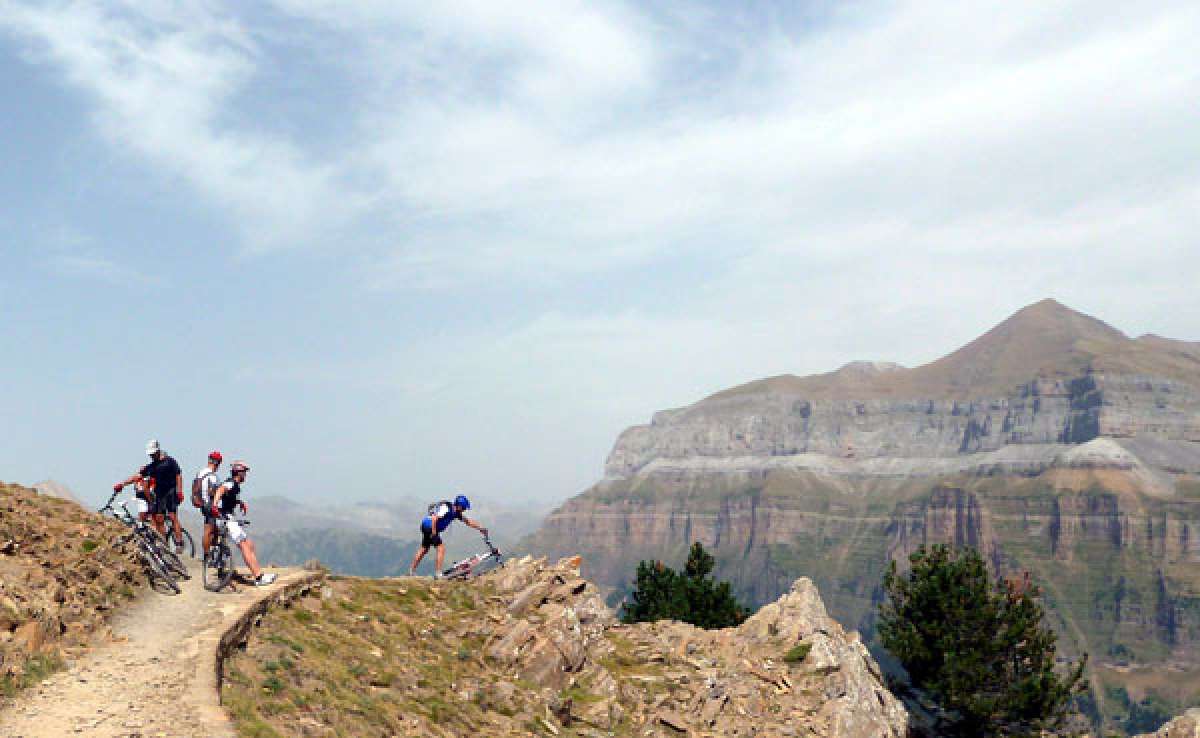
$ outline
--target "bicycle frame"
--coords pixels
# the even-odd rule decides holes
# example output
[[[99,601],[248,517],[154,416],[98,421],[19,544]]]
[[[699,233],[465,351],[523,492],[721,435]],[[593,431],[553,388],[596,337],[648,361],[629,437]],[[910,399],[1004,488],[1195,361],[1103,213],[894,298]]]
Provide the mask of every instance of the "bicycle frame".
[[[466,579],[471,577],[478,566],[491,559],[501,562],[502,554],[491,542],[489,538],[485,538],[484,543],[489,548],[487,552],[479,553],[457,562],[443,572],[443,577],[455,579]]]

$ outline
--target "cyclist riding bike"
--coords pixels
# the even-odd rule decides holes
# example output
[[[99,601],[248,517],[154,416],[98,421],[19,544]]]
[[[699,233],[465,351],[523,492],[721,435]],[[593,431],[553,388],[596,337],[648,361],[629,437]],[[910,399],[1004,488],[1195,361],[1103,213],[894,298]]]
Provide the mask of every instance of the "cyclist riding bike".
[[[152,480],[151,495],[139,496],[147,501],[155,530],[166,540],[165,520],[169,517],[174,525],[176,550],[183,550],[182,527],[177,515],[178,505],[183,499],[182,470],[176,461],[162,450],[158,441],[153,439],[146,444],[146,452],[150,459],[149,463],[142,467],[138,472],[127,479],[114,485],[114,491],[118,492],[127,485],[136,483],[143,479]]]
[[[459,494],[453,502],[443,501],[432,506],[429,514],[422,519],[420,526],[422,541],[414,556],[409,572],[410,576],[415,574],[418,565],[432,546],[437,547],[435,578],[440,578],[444,562],[445,548],[441,535],[455,520],[459,520],[470,527],[480,531],[486,539],[489,529],[466,517],[463,513],[470,508],[470,502],[466,496]]]
[[[231,465],[229,478],[215,490],[210,510],[211,517],[225,526],[231,542],[238,546],[257,586],[264,586],[273,583],[276,578],[276,574],[263,572],[259,564],[254,545],[238,522],[230,517],[239,506],[244,515],[247,511],[247,505],[241,499],[241,485],[245,482],[249,467],[242,461],[235,461]]]

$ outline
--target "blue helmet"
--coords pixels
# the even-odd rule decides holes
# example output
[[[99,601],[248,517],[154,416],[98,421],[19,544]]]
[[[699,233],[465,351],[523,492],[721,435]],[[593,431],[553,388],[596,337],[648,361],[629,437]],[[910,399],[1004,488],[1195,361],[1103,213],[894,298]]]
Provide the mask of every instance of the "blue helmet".
[[[471,508],[470,502],[466,496],[459,494],[455,499],[454,504],[466,510]]]

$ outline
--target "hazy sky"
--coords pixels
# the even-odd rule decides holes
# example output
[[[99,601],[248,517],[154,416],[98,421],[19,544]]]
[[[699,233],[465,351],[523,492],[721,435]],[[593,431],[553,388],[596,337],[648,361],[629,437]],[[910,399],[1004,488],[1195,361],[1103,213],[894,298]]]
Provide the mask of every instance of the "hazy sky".
[[[597,479],[616,433],[658,411],[764,375],[824,371],[856,358],[922,363],[959,346],[1022,305],[1050,295],[1128,331],[1200,340],[1200,4],[1185,2],[822,2],[808,3],[418,2],[367,0],[0,2],[0,479],[29,482],[53,476],[91,499],[142,461],[143,442],[156,435],[190,472],[212,446],[251,462],[249,495],[277,493],[315,501],[441,495],[453,490],[503,498],[566,498]]]

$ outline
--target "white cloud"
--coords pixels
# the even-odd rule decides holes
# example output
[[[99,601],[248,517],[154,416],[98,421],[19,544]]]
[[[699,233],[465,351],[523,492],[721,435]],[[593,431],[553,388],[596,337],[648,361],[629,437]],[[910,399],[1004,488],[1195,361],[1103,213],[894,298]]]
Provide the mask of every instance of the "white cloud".
[[[1192,123],[1200,86],[1200,59],[1192,51],[1200,14],[1192,3],[1164,3],[1135,13],[1120,4],[915,3],[858,5],[810,26],[732,23],[738,10],[712,11],[689,23],[622,4],[336,2],[325,0],[275,0],[276,12],[339,40],[349,91],[314,85],[307,93],[328,100],[331,115],[352,117],[354,134],[345,146],[296,139],[267,120],[237,126],[245,95],[275,95],[259,78],[267,67],[287,74],[301,48],[270,46],[261,20],[220,3],[20,4],[9,1],[3,21],[98,102],[97,121],[116,146],[129,147],[222,206],[256,249],[327,242],[371,254],[371,283],[448,288],[481,280],[554,278],[628,267],[691,248],[771,255],[778,241],[843,251],[865,222],[891,222],[915,245],[937,239],[955,224],[1018,222],[1026,244],[1053,243],[1078,207],[1103,202],[1109,209],[1143,213],[1146,179],[1167,190],[1196,183],[1192,162],[1200,148]]]
[[[315,162],[283,137],[224,125],[231,106],[253,77],[259,58],[253,35],[232,18],[214,13],[207,2],[68,2],[29,4],[0,1],[0,28],[28,42],[28,57],[58,66],[69,83],[85,92],[94,103],[96,126],[118,151],[138,154],[169,177],[179,177],[227,211],[253,250],[310,242],[315,234],[336,228],[361,207],[361,197],[340,186],[337,162]]]

